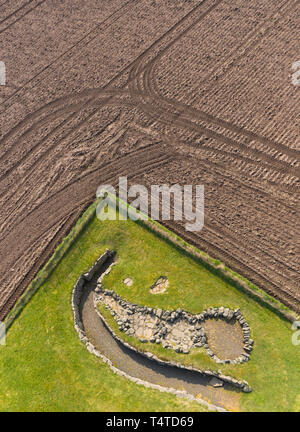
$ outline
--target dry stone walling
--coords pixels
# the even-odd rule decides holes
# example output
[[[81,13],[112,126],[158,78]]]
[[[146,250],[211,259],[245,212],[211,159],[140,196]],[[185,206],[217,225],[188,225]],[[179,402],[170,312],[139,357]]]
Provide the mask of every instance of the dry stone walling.
[[[215,361],[220,364],[236,364],[248,361],[253,347],[254,342],[250,337],[250,328],[239,309],[231,310],[228,308],[220,307],[210,308],[199,314],[193,315],[179,308],[179,309],[172,311],[150,308],[132,303],[124,300],[112,290],[104,290],[102,286],[102,279],[110,270],[102,274],[98,280],[95,292],[94,299],[95,303],[102,303],[109,310],[116,321],[120,330],[130,336],[138,338],[142,342],[148,342],[162,344],[163,348],[172,349],[179,353],[183,353],[188,354],[192,348],[204,347],[209,356]],[[227,322],[237,321],[241,327],[241,352],[239,356],[234,359],[220,359],[209,347],[206,333],[203,325],[206,319],[220,318]]]
[[[176,362],[161,360],[151,353],[140,351],[118,337],[96,307],[100,300],[110,308],[109,304],[113,299],[118,306],[124,310],[123,320],[111,307],[111,312],[118,320],[119,328],[130,335],[130,316],[133,324],[135,317],[141,316],[146,321],[159,323],[151,326],[152,330],[148,337],[155,333],[155,342],[168,343],[168,335],[174,333],[167,329],[174,325],[180,320],[185,324],[183,332],[179,330],[178,335],[186,333],[186,339],[175,336],[179,350],[182,344],[193,346],[204,346],[209,354],[217,361],[222,362],[214,354],[210,354],[205,335],[198,324],[210,317],[222,316],[226,319],[237,319],[243,328],[245,346],[250,354],[254,342],[250,338],[250,329],[239,310],[231,311],[226,308],[213,308],[196,315],[192,315],[180,309],[173,311],[166,311],[139,306],[123,300],[113,291],[102,290],[102,279],[116,263],[114,260],[115,252],[107,251],[97,260],[88,272],[79,277],[73,289],[72,298],[72,307],[74,315],[74,326],[80,339],[91,353],[103,359],[114,372],[140,384],[179,395],[183,394],[199,402],[199,400],[186,392],[163,387],[132,377],[125,372],[115,367],[110,360],[103,355],[89,340],[85,332],[80,311],[80,306],[83,294],[90,281],[100,274],[93,296],[95,310],[111,333],[112,337],[127,347],[156,362],[189,370],[217,379],[217,384],[210,383],[214,386],[219,386],[221,382],[231,384],[244,392],[253,391],[246,380],[240,381],[232,377],[224,375],[221,371],[205,370],[199,370],[191,366],[184,366]],[[249,354],[233,361],[234,364],[248,360]],[[202,403],[207,404],[213,409],[225,411],[224,409],[207,403],[201,399]],[[108,268],[104,271],[103,266],[108,260],[112,261]],[[134,331],[134,323],[131,327]],[[129,316],[129,326],[127,320]]]

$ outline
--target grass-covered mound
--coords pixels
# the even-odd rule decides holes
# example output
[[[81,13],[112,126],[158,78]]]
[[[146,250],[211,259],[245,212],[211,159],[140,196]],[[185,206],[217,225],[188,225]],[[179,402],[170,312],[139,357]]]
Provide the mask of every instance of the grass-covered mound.
[[[79,230],[79,235],[61,261],[12,325],[7,336],[7,345],[0,348],[0,398],[2,411],[13,410],[77,410],[81,411],[96,410],[103,411],[126,410],[202,410],[201,406],[167,394],[143,388],[115,375],[102,361],[91,355],[81,343],[73,327],[71,304],[71,292],[76,279],[91,266],[106,248],[117,251],[117,264],[103,282],[104,288],[115,290],[119,295],[130,301],[151,307],[167,309],[183,308],[192,313],[197,313],[211,306],[226,306],[232,309],[239,307],[250,325],[255,343],[250,362],[236,366],[218,366],[201,349],[193,350],[189,355],[175,353],[152,344],[141,344],[132,338],[127,339],[130,343],[156,353],[159,357],[175,359],[180,362],[194,365],[199,368],[221,369],[224,373],[248,381],[253,389],[252,394],[241,394],[240,406],[241,410],[299,411],[300,405],[299,384],[300,380],[299,361],[299,346],[293,346],[291,324],[260,304],[230,283],[210,271],[198,261],[137,223],[130,221],[100,221],[94,216],[84,230]],[[164,294],[154,295],[149,292],[150,287],[161,274],[167,276],[170,284]],[[134,279],[131,288],[122,282],[127,277]],[[120,332],[121,337],[127,336]]]

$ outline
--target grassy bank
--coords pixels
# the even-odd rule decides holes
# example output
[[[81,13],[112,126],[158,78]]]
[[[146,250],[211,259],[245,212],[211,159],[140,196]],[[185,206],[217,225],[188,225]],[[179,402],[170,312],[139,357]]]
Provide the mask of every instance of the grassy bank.
[[[101,222],[95,217],[89,216],[89,220],[72,240],[56,268],[52,268],[46,279],[40,279],[40,288],[12,325],[7,336],[7,345],[0,348],[0,410],[68,410],[88,411],[93,410],[105,411],[122,410],[202,410],[198,404],[192,404],[169,395],[143,388],[113,374],[107,366],[90,354],[80,342],[73,328],[73,319],[70,305],[72,288],[79,275],[86,271],[106,248],[116,250],[118,263],[103,282],[105,288],[114,290],[121,296],[130,301],[156,308],[173,309],[180,307],[197,314],[207,307],[216,306],[239,307],[251,327],[255,345],[250,362],[236,366],[217,366],[202,349],[193,350],[189,355],[179,354],[152,344],[141,344],[128,337],[128,342],[153,352],[163,358],[168,358],[200,368],[218,369],[239,379],[246,379],[253,389],[252,394],[241,394],[240,406],[241,410],[300,411],[300,394],[299,347],[291,344],[291,324],[240,290],[233,284],[216,274],[177,247],[173,246],[141,225],[130,221],[109,221]],[[148,290],[161,274],[169,278],[169,287],[165,293],[154,296]],[[125,277],[130,277],[135,281],[130,288],[122,282]]]

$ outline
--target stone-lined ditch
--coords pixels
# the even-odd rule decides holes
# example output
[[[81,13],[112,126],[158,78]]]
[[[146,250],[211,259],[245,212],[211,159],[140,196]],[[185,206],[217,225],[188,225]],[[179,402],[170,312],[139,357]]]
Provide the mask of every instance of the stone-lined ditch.
[[[88,273],[81,275],[74,286],[72,298],[72,305],[74,313],[74,326],[82,342],[86,345],[88,350],[108,364],[114,372],[126,377],[134,382],[163,391],[170,392],[178,396],[183,396],[195,401],[203,403],[211,409],[222,411],[225,410],[196,396],[198,394],[208,394],[210,400],[215,400],[214,396],[217,392],[222,391],[222,399],[227,389],[248,392],[252,390],[246,381],[240,381],[225,375],[219,371],[201,370],[191,367],[186,367],[174,362],[167,362],[157,358],[151,353],[140,352],[122,340],[114,333],[96,307],[98,299],[94,291],[97,283],[97,277],[101,273],[102,277],[110,271],[111,266],[115,264],[113,260],[115,254],[107,250],[95,263]],[[119,351],[118,356],[127,356],[122,368],[115,366],[111,360],[103,351],[110,351],[114,349]],[[223,381],[223,389],[212,388],[210,382],[214,378]],[[167,384],[172,383],[172,387],[160,385],[162,379]],[[191,389],[191,392],[182,389],[182,387]],[[124,369],[131,369],[130,371]]]

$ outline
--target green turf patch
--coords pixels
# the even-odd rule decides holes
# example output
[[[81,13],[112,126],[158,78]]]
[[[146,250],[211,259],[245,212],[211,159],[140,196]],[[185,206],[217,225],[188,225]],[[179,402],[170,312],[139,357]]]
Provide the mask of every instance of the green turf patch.
[[[247,380],[253,389],[252,394],[241,394],[241,409],[248,411],[257,410],[266,411],[299,411],[300,390],[299,346],[294,346],[291,341],[292,333],[291,324],[249,296],[190,255],[147,229],[143,225],[130,221],[100,221],[89,216],[89,223],[79,233],[57,266],[47,275],[47,279],[9,329],[6,347],[0,346],[0,392],[1,410],[83,411],[94,410],[104,411],[123,410],[202,410],[199,405],[180,400],[170,395],[143,388],[113,374],[107,366],[88,352],[81,343],[73,327],[73,319],[71,307],[71,293],[78,276],[88,270],[106,248],[117,251],[117,263],[103,281],[104,288],[112,289],[127,300],[154,308],[173,309],[180,307],[192,313],[198,313],[209,307],[224,306],[234,309],[239,307],[250,326],[255,343],[250,362],[235,366],[228,365],[224,366],[216,365],[202,349],[194,349],[187,355],[163,349],[160,345],[142,344],[128,337],[128,342],[147,349],[162,358],[168,358],[203,369],[221,369],[224,374]],[[164,293],[156,295],[150,294],[149,289],[161,274],[168,277],[169,285]],[[133,278],[133,284],[130,288],[122,282],[127,277]]]

